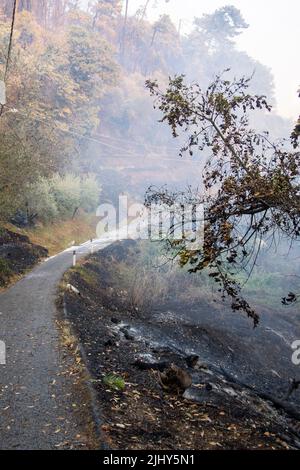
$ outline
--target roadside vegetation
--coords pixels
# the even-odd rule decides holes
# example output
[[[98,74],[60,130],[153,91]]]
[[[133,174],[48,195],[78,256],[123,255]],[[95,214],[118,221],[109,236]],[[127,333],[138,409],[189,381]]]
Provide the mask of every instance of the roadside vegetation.
[[[71,271],[78,274],[89,283],[96,286],[99,281],[95,272],[96,266],[100,271],[105,269],[119,301],[123,299],[125,309],[129,306],[134,310],[139,311],[151,310],[175,298],[180,302],[198,305],[204,303],[214,308],[222,309],[222,305],[228,307],[230,303],[226,296],[220,296],[219,290],[209,269],[200,273],[190,273],[188,267],[181,267],[179,258],[170,259],[170,252],[167,246],[160,242],[139,241],[133,251],[132,256],[128,256],[124,259],[112,258],[110,263],[105,262],[105,266],[101,265],[97,257],[81,262]],[[281,303],[282,298],[288,289],[297,287],[299,268],[297,258],[290,254],[289,269],[291,274],[286,276],[286,252],[290,248],[284,245],[281,250],[277,252],[277,257],[269,257],[269,249],[262,250],[257,260],[257,264],[253,270],[252,275],[248,278],[247,272],[241,272],[231,277],[237,282],[244,286],[243,291],[246,299],[254,305],[259,313],[269,309],[287,315],[292,311]],[[297,306],[294,305],[293,312],[297,311]],[[114,295],[110,291],[109,295]]]

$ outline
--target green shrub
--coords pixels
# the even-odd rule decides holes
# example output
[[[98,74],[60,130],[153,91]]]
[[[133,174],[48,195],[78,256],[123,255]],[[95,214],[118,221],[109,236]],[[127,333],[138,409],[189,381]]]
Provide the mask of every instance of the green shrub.
[[[53,178],[51,182],[52,188],[52,192],[54,196],[56,203],[59,217],[63,219],[69,218],[73,215],[75,210],[80,206],[81,198],[81,185],[80,178],[73,175],[69,174],[64,176],[57,175]]]
[[[52,189],[51,183],[46,178],[41,178],[34,184],[29,185],[26,189],[25,196],[26,200],[24,209],[29,216],[36,216],[40,221],[44,222],[48,222],[53,220],[57,217],[58,213],[57,205]]]
[[[95,210],[99,202],[100,188],[94,175],[89,175],[81,180],[81,207],[87,212],[91,212]]]
[[[103,381],[104,385],[114,390],[116,390],[121,391],[125,389],[125,383],[124,379],[120,376],[111,373],[104,376]]]
[[[87,212],[91,212],[96,209],[99,199],[100,190],[95,177],[91,175],[81,178],[72,174],[68,174],[64,176],[56,175],[50,179],[42,178],[25,188],[22,200],[22,205],[18,208],[28,215],[33,221],[37,219],[45,223],[50,222],[56,219],[63,220],[71,218],[75,213],[77,209],[81,208]]]

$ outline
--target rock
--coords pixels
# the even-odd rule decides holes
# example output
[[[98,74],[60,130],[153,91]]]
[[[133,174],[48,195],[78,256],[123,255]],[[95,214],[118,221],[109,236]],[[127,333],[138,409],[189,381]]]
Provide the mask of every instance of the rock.
[[[129,341],[134,341],[135,339],[135,337],[127,330],[126,329],[123,333],[126,340],[127,339]]]
[[[201,390],[195,389],[193,387],[186,389],[183,395],[183,398],[189,401],[201,404],[206,404],[209,400],[208,394]]]
[[[111,322],[115,324],[118,324],[122,321],[116,318],[117,317],[112,317],[111,320]]]
[[[196,368],[199,363],[199,356],[194,354],[187,356],[186,359],[185,359],[188,366],[188,367],[192,368]]]
[[[178,393],[182,393],[192,385],[192,378],[190,374],[186,370],[182,369],[174,364],[171,364],[164,372],[160,373],[160,380],[163,387],[164,388]]]
[[[127,325],[123,327],[120,330],[123,334],[125,338],[126,339],[130,341],[134,341],[135,340],[135,336],[134,335],[131,331],[129,326]]]
[[[79,290],[75,287],[72,285],[68,283],[66,287],[68,290],[74,293],[79,296],[81,295]]]
[[[161,371],[161,372],[166,369],[168,365],[166,362],[160,361],[150,360],[139,358],[137,358],[134,362],[133,364],[137,367],[142,370],[151,370],[149,369],[156,370]]]
[[[238,396],[238,392],[237,394],[233,389],[234,388],[228,387],[224,387],[223,390],[225,393],[232,397],[236,397]]]

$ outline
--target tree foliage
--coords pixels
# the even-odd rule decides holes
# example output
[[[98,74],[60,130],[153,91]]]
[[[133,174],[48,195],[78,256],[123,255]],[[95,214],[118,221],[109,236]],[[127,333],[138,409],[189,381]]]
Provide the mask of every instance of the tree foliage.
[[[244,310],[257,325],[258,315],[240,294],[240,288],[234,276],[238,271],[254,264],[261,245],[266,237],[281,235],[292,241],[300,237],[300,188],[299,184],[300,160],[300,152],[296,150],[292,151],[287,141],[273,142],[266,132],[262,134],[252,129],[249,123],[249,114],[257,109],[263,112],[272,110],[264,95],[252,95],[248,90],[250,79],[243,78],[230,81],[220,74],[204,91],[198,84],[186,85],[183,76],[178,76],[170,80],[166,90],[161,92],[156,81],[147,81],[147,86],[155,99],[155,104],[163,114],[162,121],[168,123],[175,138],[182,132],[187,135],[187,140],[181,151],[181,156],[185,151],[192,155],[194,151],[202,153],[208,148],[210,154],[204,166],[203,179],[205,198],[199,199],[198,194],[194,198],[189,194],[171,194],[166,191],[159,192],[150,190],[147,196],[147,202],[159,201],[172,206],[178,199],[196,203],[205,202],[205,231],[204,244],[198,248],[189,249],[185,240],[177,241],[170,239],[170,247],[176,249],[182,265],[188,265],[191,272],[196,272],[208,267],[211,271],[210,275],[219,285],[221,290],[232,298],[232,309],[237,310]]]
[[[248,25],[243,18],[239,10],[233,6],[225,6],[210,14],[205,14],[200,18],[196,18],[195,21],[196,31],[202,35],[205,42],[212,48],[217,47],[225,48],[232,39],[241,34],[242,30],[248,28]]]
[[[7,103],[0,121],[1,142],[0,153],[0,175],[1,197],[0,218],[8,218],[20,207],[26,198],[26,192],[38,178],[50,178],[57,172],[64,172],[79,158],[85,156],[80,144],[80,136],[89,134],[97,129],[99,122],[99,112],[103,95],[114,85],[118,74],[118,69],[112,48],[100,33],[90,31],[89,17],[84,12],[70,11],[63,27],[58,23],[55,30],[47,29],[40,23],[38,15],[32,14],[35,10],[33,1],[29,6],[22,8],[17,17],[7,85]],[[10,25],[10,21],[0,21],[0,53],[4,58],[6,54]],[[4,63],[0,63],[0,73],[4,70]]]
[[[87,212],[91,212],[95,210],[99,202],[100,189],[94,175],[88,175],[82,178],[72,174],[67,174],[63,176],[55,175],[52,179],[41,178],[27,186],[23,200],[23,206],[20,208],[27,217],[28,223],[33,224],[37,220],[47,223],[56,220],[62,220],[72,218],[80,208]]]

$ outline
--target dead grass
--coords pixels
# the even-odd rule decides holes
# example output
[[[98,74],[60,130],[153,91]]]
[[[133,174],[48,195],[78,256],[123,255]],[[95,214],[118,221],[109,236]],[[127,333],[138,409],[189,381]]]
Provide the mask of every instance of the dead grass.
[[[200,302],[204,299],[209,299],[211,295],[206,294],[211,291],[213,282],[208,276],[193,276],[184,269],[180,268],[178,263],[173,263],[167,260],[161,253],[160,248],[153,247],[149,242],[140,242],[136,247],[136,252],[131,252],[122,260],[112,258],[105,267],[114,288],[126,294],[128,304],[136,310],[149,310],[155,305],[161,304],[174,297],[174,295],[183,302]],[[84,263],[79,273],[82,278],[87,277],[87,273],[91,271],[88,263]]]
[[[23,278],[30,270],[30,268],[23,273],[21,274],[15,274],[11,275],[8,281],[7,282],[4,286],[0,286],[0,293],[5,291],[9,287],[14,284],[15,284]]]
[[[61,342],[63,346],[68,348],[73,349],[76,344],[76,338],[72,333],[70,327],[70,325],[65,321],[66,322],[61,322],[60,327],[61,338]]]
[[[134,308],[140,310],[148,310],[155,304],[164,300],[168,294],[169,288],[169,281],[172,274],[170,269],[168,280],[156,271],[150,271],[147,267],[140,265],[134,266],[128,265],[124,262],[115,262],[112,267],[111,274],[112,277],[116,276],[115,283],[117,285],[127,292],[129,304]]]
[[[95,238],[96,226],[99,219],[96,216],[83,213],[79,213],[78,216],[71,220],[56,222],[54,222],[48,225],[41,225],[31,228],[23,229],[19,229],[10,224],[6,224],[6,228],[17,233],[27,235],[32,243],[43,246],[48,249],[50,256],[59,252],[74,244],[79,244],[91,238]]]

